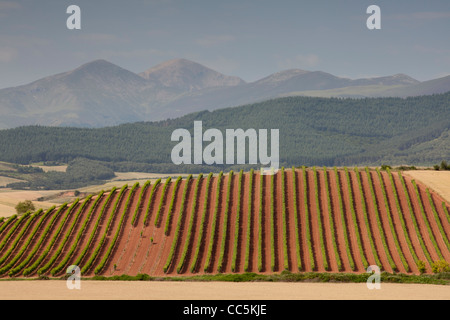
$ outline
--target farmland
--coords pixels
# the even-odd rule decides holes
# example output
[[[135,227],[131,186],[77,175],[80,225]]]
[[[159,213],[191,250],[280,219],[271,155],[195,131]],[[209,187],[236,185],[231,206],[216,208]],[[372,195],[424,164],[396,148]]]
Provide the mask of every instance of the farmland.
[[[69,266],[76,264],[81,268],[83,277],[149,274],[154,277],[187,276],[222,273],[227,274],[251,272],[262,274],[280,273],[285,270],[293,272],[364,273],[368,265],[378,265],[382,271],[410,274],[432,273],[432,264],[440,259],[450,262],[450,205],[436,192],[407,175],[395,172],[364,169],[304,168],[293,171],[283,169],[271,176],[265,176],[256,171],[173,179],[117,187],[62,206],[0,221],[0,277],[61,277]]]

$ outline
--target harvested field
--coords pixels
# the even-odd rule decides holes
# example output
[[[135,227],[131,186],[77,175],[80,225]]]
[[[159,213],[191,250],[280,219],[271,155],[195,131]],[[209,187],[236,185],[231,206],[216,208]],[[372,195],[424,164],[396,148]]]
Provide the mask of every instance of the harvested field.
[[[264,274],[279,273],[285,270],[297,272],[365,273],[367,265],[376,265],[388,272],[419,274],[418,260],[425,262],[426,273],[432,273],[431,264],[440,259],[450,261],[450,250],[448,246],[450,236],[449,205],[440,195],[418,181],[416,186],[410,177],[392,173],[392,181],[387,172],[344,170],[297,170],[294,176],[291,170],[280,171],[275,176],[254,174],[250,191],[250,173],[244,173],[240,181],[239,174],[219,176],[203,177],[196,192],[197,178],[173,180],[156,185],[153,191],[153,183],[143,190],[142,185],[104,193],[98,200],[94,197],[82,207],[84,200],[80,200],[69,215],[66,208],[50,227],[49,222],[58,209],[52,211],[31,240],[28,232],[22,232],[31,215],[20,222],[16,217],[0,234],[0,240],[4,243],[0,250],[0,257],[9,254],[2,267],[13,261],[11,268],[16,268],[15,277],[25,277],[23,270],[34,263],[38,264],[26,277],[47,276],[58,266],[56,276],[62,276],[67,268],[77,261],[84,277],[145,274],[155,277],[225,273],[244,273],[247,264],[247,271]],[[11,248],[15,243],[20,246],[28,240],[31,246],[20,256],[19,248]],[[9,269],[0,269],[4,278],[10,277]],[[28,264],[20,268],[24,258],[29,258]],[[36,256],[28,257],[31,252]]]

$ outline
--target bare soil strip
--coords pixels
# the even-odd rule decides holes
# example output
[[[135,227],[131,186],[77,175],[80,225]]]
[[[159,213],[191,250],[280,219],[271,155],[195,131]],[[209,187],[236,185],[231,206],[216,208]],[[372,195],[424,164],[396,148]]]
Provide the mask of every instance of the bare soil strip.
[[[422,238],[424,241],[427,249],[433,261],[439,260],[439,257],[434,247],[424,220],[421,212],[419,203],[419,199],[417,199],[416,193],[409,177],[404,177],[407,186],[408,192],[414,211],[415,218],[419,227]]]
[[[328,187],[325,183],[325,179],[323,170],[317,169],[319,190],[319,197],[321,201],[321,211],[323,231],[324,235],[328,261],[329,265],[329,271],[334,272],[340,272],[338,267],[333,242],[337,240],[333,238],[331,230],[331,226],[330,221],[333,217],[329,215],[329,211],[328,204],[326,189]]]
[[[305,187],[304,184],[304,180],[303,171],[297,171],[297,203],[298,207],[299,219],[300,228],[299,228],[301,243],[301,251],[303,270],[307,272],[315,271],[311,267],[312,261],[311,263],[311,258],[308,246],[307,237],[306,216],[304,202],[305,204],[305,198],[308,198],[306,194],[303,191]]]
[[[398,212],[394,192],[388,174],[385,172],[380,172],[382,177],[381,183],[383,183],[386,191],[386,195],[388,200],[388,204],[392,219],[394,227],[394,231],[397,235],[397,236],[401,249],[406,261],[410,268],[412,273],[419,273],[419,271],[414,260],[413,254],[410,251],[406,237],[410,235],[406,235],[403,229],[401,220],[400,219],[401,212]],[[411,240],[411,245],[413,245],[412,242]],[[397,263],[398,267],[400,265]]]

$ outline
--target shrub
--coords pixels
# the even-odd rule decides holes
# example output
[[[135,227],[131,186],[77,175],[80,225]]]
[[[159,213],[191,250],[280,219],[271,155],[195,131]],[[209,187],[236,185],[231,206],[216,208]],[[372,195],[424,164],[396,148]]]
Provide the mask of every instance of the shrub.
[[[419,260],[418,262],[417,260],[417,266],[420,273],[421,274],[425,273],[426,271],[426,265],[424,261]]]
[[[18,215],[20,215],[24,214],[29,211],[35,211],[35,207],[32,201],[28,200],[22,202],[20,202],[17,204],[15,208]]]
[[[450,272],[450,266],[448,262],[443,259],[437,261],[432,264],[432,269],[433,273],[439,273]]]

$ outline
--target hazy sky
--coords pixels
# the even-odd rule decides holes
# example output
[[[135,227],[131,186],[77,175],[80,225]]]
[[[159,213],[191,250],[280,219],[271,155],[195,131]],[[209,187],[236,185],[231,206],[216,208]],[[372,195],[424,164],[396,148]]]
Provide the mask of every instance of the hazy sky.
[[[0,88],[25,84],[46,76],[70,70],[95,59],[105,59],[133,72],[141,72],[163,61],[176,58],[187,58],[226,74],[238,76],[247,81],[254,81],[277,71],[293,68],[324,71],[343,77],[357,78],[405,73],[421,81],[450,75],[450,0],[417,1],[413,0],[291,0],[221,0],[69,0],[32,0],[0,1]],[[367,7],[373,4],[380,6],[382,29],[370,31],[366,28]],[[81,7],[81,30],[66,29],[67,7],[73,4]]]

